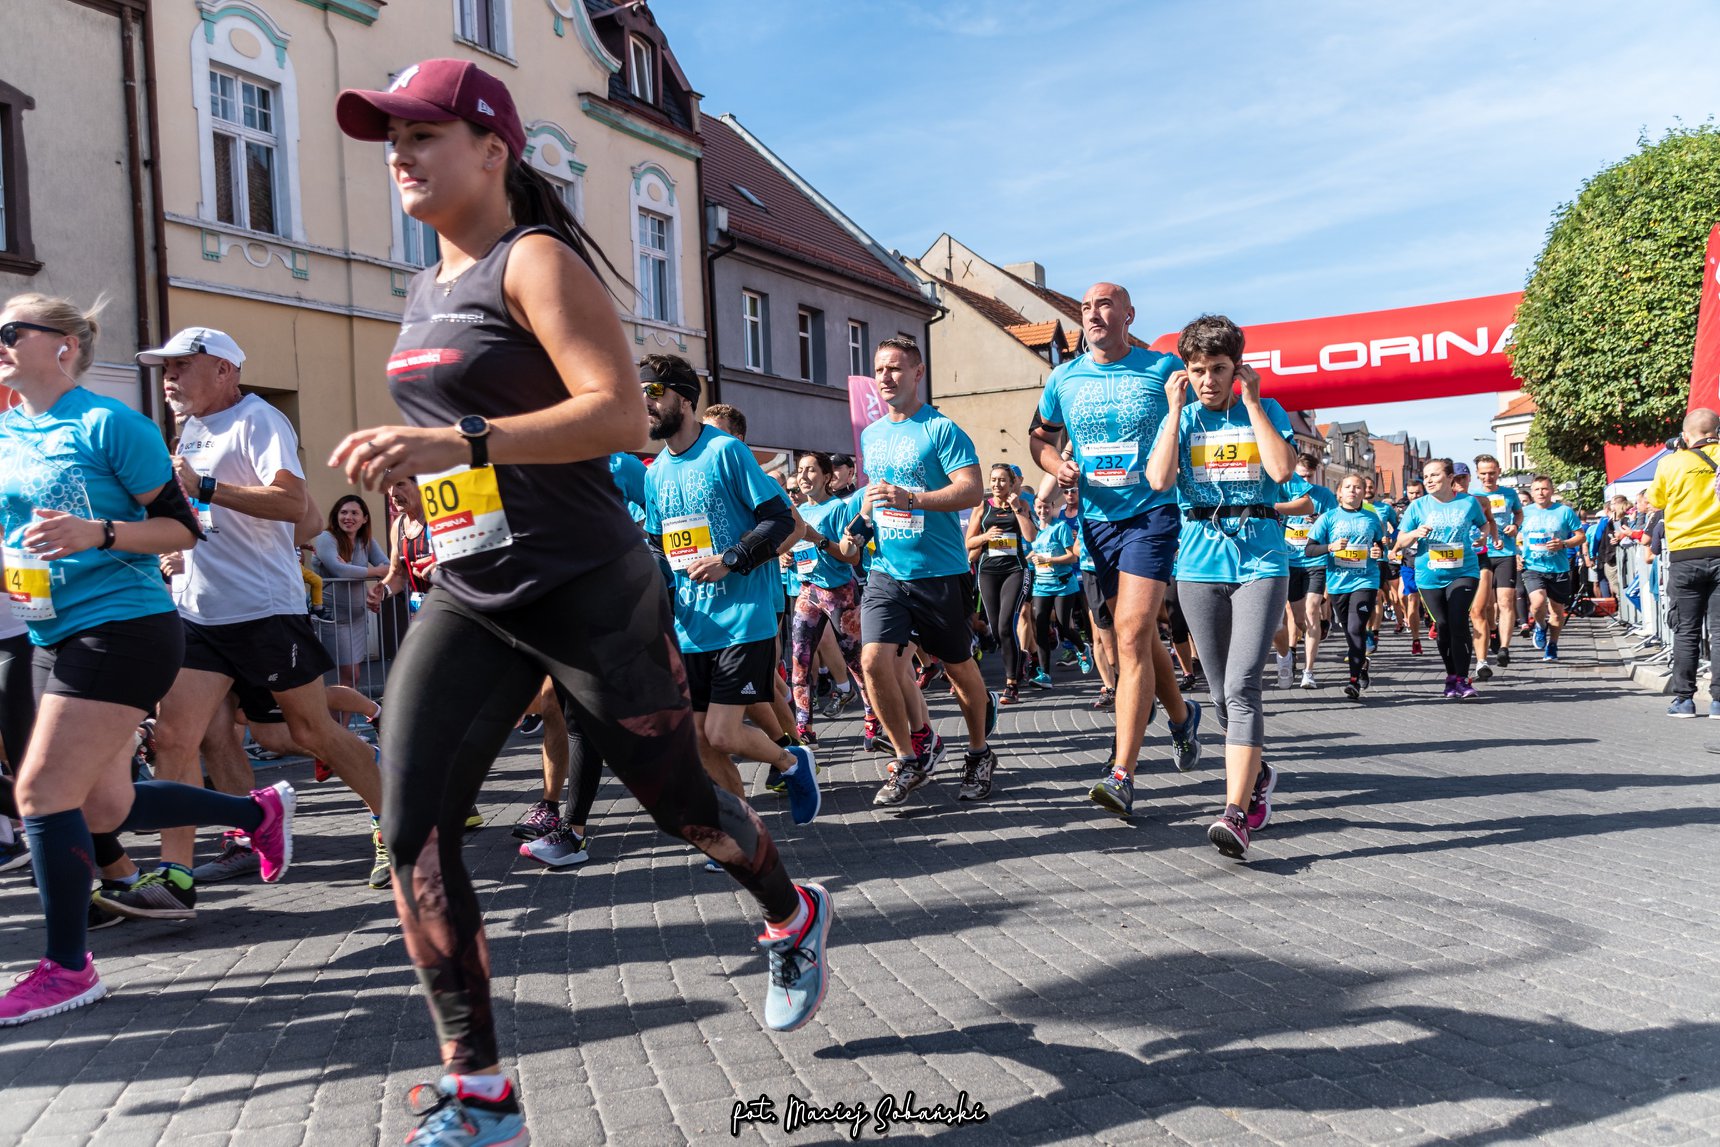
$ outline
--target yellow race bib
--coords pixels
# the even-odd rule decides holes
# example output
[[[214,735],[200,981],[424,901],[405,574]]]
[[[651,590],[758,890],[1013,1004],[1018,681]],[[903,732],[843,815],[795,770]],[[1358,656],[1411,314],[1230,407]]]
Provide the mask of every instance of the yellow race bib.
[[[432,548],[439,564],[510,545],[512,541],[494,467],[462,466],[419,479]]]

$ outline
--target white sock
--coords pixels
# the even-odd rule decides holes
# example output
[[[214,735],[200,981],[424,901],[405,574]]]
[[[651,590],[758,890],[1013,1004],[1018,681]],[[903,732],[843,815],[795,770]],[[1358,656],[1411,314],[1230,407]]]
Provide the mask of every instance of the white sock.
[[[461,1074],[453,1076],[458,1082],[461,1092],[491,1101],[498,1101],[505,1097],[509,1088],[509,1076],[500,1073],[487,1075]]]
[[[851,691],[852,687],[852,680],[846,680],[835,687],[838,692],[847,693]]]

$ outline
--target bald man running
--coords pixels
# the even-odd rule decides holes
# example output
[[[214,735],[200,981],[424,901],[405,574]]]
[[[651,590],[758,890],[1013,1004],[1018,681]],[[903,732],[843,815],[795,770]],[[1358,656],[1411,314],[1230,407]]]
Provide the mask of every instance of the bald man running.
[[[1135,315],[1127,290],[1113,283],[1098,283],[1085,292],[1081,306],[1088,352],[1057,367],[1048,379],[1029,433],[1036,463],[1063,487],[1080,489],[1083,541],[1112,617],[1118,660],[1116,742],[1104,776],[1088,794],[1100,806],[1126,816],[1132,812],[1135,771],[1155,692],[1167,711],[1177,767],[1185,771],[1198,763],[1200,708],[1182,698],[1157,622],[1175,560],[1181,521],[1174,491],[1157,492],[1145,479],[1145,463],[1168,410],[1165,389],[1171,374],[1184,368],[1181,359],[1131,344],[1128,332]],[[1072,458],[1063,458],[1061,437],[1066,430],[1075,447]]]

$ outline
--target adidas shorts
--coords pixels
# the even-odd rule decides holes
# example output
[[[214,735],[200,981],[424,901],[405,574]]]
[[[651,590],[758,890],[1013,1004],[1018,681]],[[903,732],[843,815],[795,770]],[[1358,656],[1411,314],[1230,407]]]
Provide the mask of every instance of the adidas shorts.
[[[772,677],[777,665],[775,636],[758,641],[710,652],[682,652],[692,710],[705,713],[711,704],[743,706],[758,702],[770,702],[774,697]]]

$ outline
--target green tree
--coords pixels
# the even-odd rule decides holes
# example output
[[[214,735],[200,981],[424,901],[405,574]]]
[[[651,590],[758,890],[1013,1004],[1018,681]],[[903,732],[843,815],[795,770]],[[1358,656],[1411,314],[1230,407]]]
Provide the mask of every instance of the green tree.
[[[1707,238],[1720,216],[1720,130],[1712,124],[1671,130],[1657,143],[1642,137],[1637,153],[1591,177],[1573,202],[1560,205],[1529,278],[1509,354],[1514,370],[1539,407],[1528,451],[1549,470],[1564,463],[1566,480],[1582,480],[1578,472],[1604,469],[1604,443],[1637,444],[1661,441],[1676,432],[1686,406]]]

